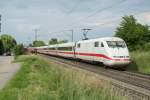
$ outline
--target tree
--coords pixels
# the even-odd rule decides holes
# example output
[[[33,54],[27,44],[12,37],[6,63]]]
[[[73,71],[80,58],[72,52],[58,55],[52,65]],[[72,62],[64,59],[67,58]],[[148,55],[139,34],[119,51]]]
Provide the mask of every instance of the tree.
[[[53,39],[49,40],[49,45],[57,44],[58,42],[59,41],[55,38],[51,38]]]
[[[58,42],[59,44],[63,43],[67,43],[69,41],[67,40],[62,40]]]
[[[4,49],[3,44],[1,38],[0,41],[0,54],[1,56],[4,52]]]
[[[1,39],[3,46],[4,52],[11,52],[13,48],[14,48],[17,43],[15,39],[11,36],[6,34],[2,34],[4,35],[1,35]]]
[[[115,33],[116,33],[115,36],[120,37],[125,40],[130,50],[134,50],[142,48],[142,47],[146,42],[150,42],[150,32],[148,28],[149,28],[147,25],[143,25],[137,22],[135,18],[131,15],[132,16],[125,16],[123,17],[119,27],[117,27],[117,29]]]
[[[51,38],[53,39],[49,40],[49,45],[59,44],[63,43],[67,43],[69,41],[67,40],[61,40],[59,41],[55,38]]]
[[[13,50],[14,55],[16,58],[19,54],[20,55],[24,54],[24,48],[23,44],[19,44],[15,46]]]
[[[38,40],[34,41],[33,42],[33,47],[45,46],[45,45],[44,41]]]

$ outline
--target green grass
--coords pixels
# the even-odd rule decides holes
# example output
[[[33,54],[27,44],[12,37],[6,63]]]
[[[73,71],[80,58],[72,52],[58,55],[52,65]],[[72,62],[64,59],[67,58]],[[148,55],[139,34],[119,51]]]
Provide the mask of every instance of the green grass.
[[[133,62],[129,67],[128,66],[129,70],[133,70],[145,73],[150,73],[150,51],[145,52],[147,51],[135,51],[137,52],[132,52],[131,54],[131,58],[133,61]]]
[[[17,61],[22,62],[22,67],[12,80],[7,84],[5,88],[0,91],[0,100],[122,100],[123,98],[117,95],[113,89],[107,84],[99,80],[92,76],[88,76],[84,73],[65,68],[61,67],[63,65],[59,65],[48,61],[48,60],[35,56],[22,56],[17,59]]]

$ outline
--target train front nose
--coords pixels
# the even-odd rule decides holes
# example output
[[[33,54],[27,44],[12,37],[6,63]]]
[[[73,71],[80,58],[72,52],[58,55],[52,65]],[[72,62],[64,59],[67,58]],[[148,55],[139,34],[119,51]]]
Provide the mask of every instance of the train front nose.
[[[112,67],[119,67],[117,68],[129,65],[131,61],[129,60],[131,59],[126,58],[128,59],[114,59],[107,61],[105,65]]]
[[[119,60],[115,61],[117,60],[113,61],[112,62],[112,66],[120,67],[129,65],[130,64],[130,60],[129,59],[125,59],[123,60]]]
[[[115,66],[113,67],[117,66],[116,67],[126,66],[130,63],[130,59],[128,49],[126,48],[113,48],[109,49],[110,51],[110,58],[111,58],[109,62],[110,66]]]

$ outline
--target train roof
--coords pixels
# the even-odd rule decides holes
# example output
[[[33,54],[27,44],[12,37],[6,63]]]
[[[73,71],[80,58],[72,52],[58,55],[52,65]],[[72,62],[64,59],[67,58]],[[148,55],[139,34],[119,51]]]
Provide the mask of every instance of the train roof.
[[[58,47],[63,47],[70,46],[74,46],[76,44],[74,42],[70,42],[68,43],[58,44]]]
[[[97,41],[122,41],[124,40],[118,37],[105,37],[103,38],[97,38],[95,39],[83,40],[77,42],[79,43],[92,42]]]
[[[106,40],[118,41],[122,41],[124,40],[118,37],[104,37],[106,38],[102,38],[100,39],[105,40],[108,41]]]
[[[39,47],[33,47],[37,49],[44,48],[48,48],[48,46],[41,46]]]
[[[63,47],[74,46],[76,44],[73,42],[68,42],[70,43],[65,43],[52,45],[49,45],[49,48],[59,47]]]
[[[88,42],[101,41],[122,41],[124,40],[118,37],[102,37],[104,38],[100,38],[85,40],[81,40],[76,43],[84,43]],[[38,47],[34,47],[37,49],[44,48],[49,48],[62,47],[74,46],[75,44],[75,42],[68,42],[70,43],[66,43],[51,45]]]
[[[59,46],[57,45],[59,44],[55,44],[53,45],[49,45],[48,48],[51,48]]]

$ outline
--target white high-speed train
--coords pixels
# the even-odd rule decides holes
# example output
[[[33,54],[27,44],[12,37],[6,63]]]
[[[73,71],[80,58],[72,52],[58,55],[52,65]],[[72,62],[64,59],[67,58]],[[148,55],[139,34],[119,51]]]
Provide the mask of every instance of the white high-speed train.
[[[51,55],[64,57],[69,58],[79,59],[94,62],[100,62],[107,66],[114,67],[123,67],[127,66],[130,62],[130,58],[128,49],[125,42],[121,38],[115,37],[107,37],[103,38],[100,38],[88,40],[82,40],[77,42],[73,42],[60,44],[45,46],[40,47],[36,47],[37,52],[39,53]]]

